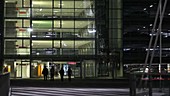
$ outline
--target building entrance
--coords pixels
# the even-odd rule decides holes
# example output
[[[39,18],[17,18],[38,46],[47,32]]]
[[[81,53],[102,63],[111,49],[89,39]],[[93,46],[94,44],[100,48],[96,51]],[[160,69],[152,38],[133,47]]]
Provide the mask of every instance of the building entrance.
[[[16,77],[21,78],[30,78],[30,62],[28,61],[22,61],[20,62],[16,62]]]
[[[68,76],[67,72],[69,67],[71,67],[72,71],[72,78],[79,77],[80,77],[80,68],[77,68],[76,64],[78,63],[76,62],[66,62],[62,61],[64,62],[49,62],[49,71],[52,65],[53,66],[54,66],[56,73],[55,77],[58,78],[56,77],[60,77],[60,76],[59,72],[62,67],[63,67],[64,73],[65,78],[67,78],[67,74]]]

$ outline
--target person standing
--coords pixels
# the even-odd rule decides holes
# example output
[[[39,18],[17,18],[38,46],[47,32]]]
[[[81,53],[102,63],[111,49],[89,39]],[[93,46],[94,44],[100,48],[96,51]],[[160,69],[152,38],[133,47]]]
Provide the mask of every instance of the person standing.
[[[61,71],[59,71],[61,79],[61,81],[63,81],[64,71],[62,66],[60,70]]]
[[[44,76],[44,80],[47,80],[48,72],[48,70],[46,66],[44,66],[44,68],[42,72],[42,73]]]
[[[71,81],[71,77],[72,73],[71,67],[69,67],[68,70],[68,80]]]
[[[51,80],[54,80],[54,66],[52,66],[50,70],[50,74]]]

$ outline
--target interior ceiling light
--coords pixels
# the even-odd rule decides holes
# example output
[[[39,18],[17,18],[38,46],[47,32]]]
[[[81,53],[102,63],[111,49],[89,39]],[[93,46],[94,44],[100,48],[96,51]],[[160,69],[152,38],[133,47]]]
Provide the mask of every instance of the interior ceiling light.
[[[170,13],[167,14],[170,15]]]
[[[142,9],[145,11],[146,9],[147,8]]]
[[[152,24],[149,25],[152,26]]]
[[[28,32],[32,32],[34,30],[30,28],[27,29]]]
[[[89,33],[95,33],[97,31],[95,30],[88,30]]]
[[[153,7],[153,5],[150,5],[150,7]]]
[[[58,5],[62,5],[63,6],[65,4],[61,3],[62,4],[59,3]]]
[[[145,26],[142,28],[147,28]]]
[[[136,30],[141,30],[139,28]]]
[[[163,37],[167,38],[169,36],[166,35]]]
[[[58,11],[53,11],[56,12],[60,12]]]
[[[64,42],[64,46],[68,46],[65,44]]]

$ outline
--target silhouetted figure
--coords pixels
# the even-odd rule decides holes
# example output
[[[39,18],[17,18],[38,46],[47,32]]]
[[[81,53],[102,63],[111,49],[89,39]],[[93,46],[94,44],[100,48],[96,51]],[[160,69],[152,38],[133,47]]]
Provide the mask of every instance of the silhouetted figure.
[[[63,81],[64,71],[62,66],[60,70],[61,71],[59,71],[61,79],[61,81]]]
[[[50,70],[50,74],[51,80],[54,80],[54,66],[52,66]]]
[[[71,77],[72,73],[71,67],[69,67],[68,70],[68,80],[71,81]]]
[[[43,70],[42,73],[44,76],[44,80],[47,80],[48,70],[45,65]]]

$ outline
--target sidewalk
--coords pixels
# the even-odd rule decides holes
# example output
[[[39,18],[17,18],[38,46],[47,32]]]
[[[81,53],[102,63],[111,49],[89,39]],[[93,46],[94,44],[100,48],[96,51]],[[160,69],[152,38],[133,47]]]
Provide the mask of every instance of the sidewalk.
[[[116,80],[108,79],[79,79],[75,78],[70,82],[66,79],[62,82],[61,83],[60,79],[56,79],[53,81],[47,80],[49,81],[45,81],[42,79],[12,79],[10,80],[12,88],[13,86],[26,87],[48,87],[69,88],[128,88],[129,86],[129,81],[126,79],[114,79]]]

